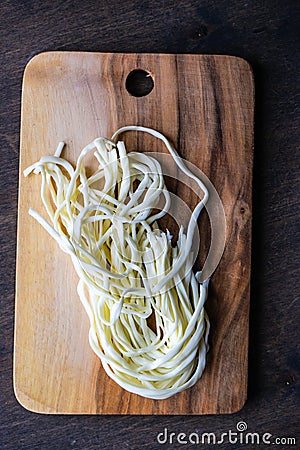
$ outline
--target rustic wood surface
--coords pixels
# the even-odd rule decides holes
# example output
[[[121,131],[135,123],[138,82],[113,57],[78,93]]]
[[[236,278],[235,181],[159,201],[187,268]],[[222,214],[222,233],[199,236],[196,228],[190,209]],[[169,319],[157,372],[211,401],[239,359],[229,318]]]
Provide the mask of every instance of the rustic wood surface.
[[[239,2],[183,0],[178,7],[171,0],[146,2],[130,1],[119,2],[114,0],[98,2],[82,1],[48,2],[4,0],[0,8],[1,83],[0,98],[1,179],[1,308],[1,424],[0,445],[6,449],[56,449],[67,448],[90,449],[105,449],[180,448],[179,444],[160,445],[156,437],[167,426],[169,433],[215,432],[219,436],[230,429],[235,430],[237,422],[243,420],[247,423],[249,431],[272,433],[272,438],[294,436],[299,438],[299,303],[299,195],[299,173],[297,91],[299,81],[297,57],[299,3],[294,1]],[[21,85],[24,68],[34,54],[51,50],[67,50],[105,52],[148,52],[229,54],[245,58],[253,66],[256,92],[253,210],[253,228],[249,356],[249,377],[248,400],[240,412],[228,415],[200,416],[112,416],[42,415],[30,413],[19,405],[13,393],[12,378],[15,266],[20,120]],[[249,445],[231,444],[227,441],[217,446],[222,449],[259,448]],[[275,448],[298,448],[282,444]],[[187,444],[182,448],[195,448]]]
[[[29,62],[24,75],[22,101],[16,291],[15,350],[14,383],[17,396],[22,405],[35,412],[125,414],[193,414],[230,413],[241,409],[247,396],[249,299],[250,274],[254,88],[251,68],[248,63],[240,58],[220,56],[141,54],[104,54],[72,52],[48,52],[36,56]],[[81,305],[76,290],[78,279],[71,262],[40,225],[27,214],[29,205],[45,215],[40,197],[40,177],[23,177],[23,170],[45,154],[51,154],[60,140],[67,142],[64,157],[74,164],[82,148],[97,136],[111,136],[116,129],[127,124],[136,124],[160,130],[175,143],[181,155],[203,171],[215,186],[225,209],[226,230],[217,225],[217,233],[226,235],[225,250],[218,268],[211,281],[207,306],[211,323],[210,350],[206,369],[201,379],[194,387],[163,401],[154,401],[126,392],[108,377],[88,344],[88,319]],[[146,69],[153,77],[154,87],[150,94],[140,97],[129,95],[124,80],[138,68]],[[132,132],[123,136],[128,149],[164,153],[164,144],[148,135]],[[175,170],[174,175],[179,177],[172,190],[192,211],[199,200],[182,181],[184,176]],[[210,240],[205,228],[200,224],[201,239]],[[93,161],[88,159],[86,163],[89,167]],[[195,271],[202,267],[196,264]],[[175,218],[180,212],[175,210]]]

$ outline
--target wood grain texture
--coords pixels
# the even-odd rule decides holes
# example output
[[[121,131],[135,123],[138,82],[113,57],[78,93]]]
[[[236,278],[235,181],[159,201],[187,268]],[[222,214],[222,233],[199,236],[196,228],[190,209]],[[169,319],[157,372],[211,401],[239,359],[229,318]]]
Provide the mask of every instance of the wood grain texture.
[[[3,0],[0,9],[1,58],[0,87],[0,150],[1,154],[0,187],[2,209],[0,213],[1,240],[0,293],[1,310],[0,319],[0,404],[0,447],[6,449],[105,449],[157,450],[162,448],[155,438],[166,427],[172,432],[214,431],[219,435],[233,428],[240,419],[247,422],[249,431],[271,432],[273,436],[297,436],[299,428],[299,301],[299,199],[296,194],[300,188],[299,152],[295,151],[299,143],[299,114],[296,94],[299,76],[297,47],[295,43],[299,40],[298,21],[299,3],[274,0],[270,9],[270,2],[229,2],[225,0],[181,0],[180,7],[172,0],[128,1],[91,2],[87,0],[74,0],[28,1]],[[98,52],[147,52],[229,54],[246,58],[253,68],[256,89],[253,212],[253,224],[248,399],[242,410],[236,414],[195,416],[148,416],[35,415],[24,409],[15,398],[12,383],[15,277],[15,259],[18,189],[21,87],[24,68],[29,58],[43,50],[82,50]],[[228,450],[229,442],[224,442],[219,448]],[[287,449],[285,445],[275,447]]]
[[[140,414],[188,414],[230,412],[240,409],[246,399],[251,226],[251,190],[253,127],[253,80],[249,65],[240,58],[184,55],[57,53],[40,54],[29,62],[24,75],[22,107],[16,306],[14,383],[17,398],[28,409],[41,412],[73,413]],[[209,353],[207,367],[201,380],[192,388],[163,401],[147,399],[126,392],[108,378],[88,344],[88,320],[76,293],[77,277],[69,260],[41,227],[28,216],[29,206],[43,213],[40,197],[40,177],[23,178],[22,171],[42,155],[51,153],[61,139],[67,143],[65,158],[74,164],[81,148],[98,136],[111,136],[116,129],[127,124],[139,124],[159,130],[173,141],[183,157],[201,168],[214,184],[223,203],[226,217],[226,248],[219,267],[212,280],[207,307],[211,322],[211,349]],[[138,98],[129,95],[125,88],[126,75],[136,68],[143,68],[152,74],[156,86],[148,96]],[[164,146],[149,136],[132,133],[124,137],[128,148],[162,152]],[[176,193],[193,209],[196,200],[183,185]]]

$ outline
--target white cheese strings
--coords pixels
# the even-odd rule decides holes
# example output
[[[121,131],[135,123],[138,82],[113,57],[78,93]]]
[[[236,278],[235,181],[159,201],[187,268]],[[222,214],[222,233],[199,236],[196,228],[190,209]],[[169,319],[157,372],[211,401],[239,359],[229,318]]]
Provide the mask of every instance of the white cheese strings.
[[[77,290],[90,321],[89,343],[99,357],[106,372],[115,382],[128,391],[151,399],[164,399],[194,385],[201,376],[205,367],[208,344],[209,322],[203,306],[207,296],[208,280],[199,284],[199,273],[194,274],[192,270],[193,261],[192,242],[198,217],[208,198],[208,192],[204,184],[187,169],[182,160],[165,137],[157,131],[145,127],[130,126],[119,129],[111,139],[98,138],[83,149],[78,158],[75,169],[60,155],[65,144],[60,142],[54,156],[44,156],[37,162],[24,171],[25,177],[33,171],[42,175],[41,197],[52,226],[33,208],[28,211],[58,243],[63,251],[69,254],[80,279]],[[170,195],[165,185],[161,167],[156,159],[144,153],[133,152],[127,153],[124,143],[117,139],[120,134],[132,130],[146,132],[163,141],[179,168],[189,177],[196,181],[204,195],[191,215],[186,234],[181,226],[176,245],[172,245],[170,233],[161,231],[156,221],[166,214],[170,205]],[[83,160],[92,150],[99,164],[98,168],[91,176],[87,176]],[[154,214],[153,210],[163,198],[164,206],[160,212]]]

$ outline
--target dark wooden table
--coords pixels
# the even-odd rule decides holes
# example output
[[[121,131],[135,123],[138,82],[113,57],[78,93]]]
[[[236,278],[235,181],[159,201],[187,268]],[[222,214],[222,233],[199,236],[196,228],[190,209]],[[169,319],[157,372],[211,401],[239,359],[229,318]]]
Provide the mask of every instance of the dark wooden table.
[[[238,421],[247,422],[248,432],[271,433],[270,441],[283,438],[275,448],[299,448],[299,313],[299,193],[300,189],[299,158],[297,151],[297,90],[299,66],[297,59],[297,19],[299,15],[299,2],[290,0],[240,1],[211,0],[174,2],[169,0],[103,1],[66,1],[1,0],[0,11],[1,83],[0,87],[1,217],[0,249],[1,255],[1,424],[0,449],[123,449],[194,448],[198,445],[176,443],[177,434],[214,432],[219,440],[222,433],[235,431]],[[241,56],[250,62],[254,71],[256,89],[253,241],[249,365],[249,399],[241,411],[232,415],[208,416],[65,416],[38,415],[27,411],[15,400],[12,381],[15,265],[21,85],[24,66],[35,53],[50,50],[70,50],[123,52],[214,53]],[[224,449],[259,448],[256,446],[229,442],[228,436],[216,447]],[[168,431],[168,444],[158,444],[157,437],[166,427]],[[298,438],[297,445],[290,445],[285,438]],[[175,443],[170,443],[171,432],[175,433],[172,439]],[[261,443],[260,448],[269,447]]]

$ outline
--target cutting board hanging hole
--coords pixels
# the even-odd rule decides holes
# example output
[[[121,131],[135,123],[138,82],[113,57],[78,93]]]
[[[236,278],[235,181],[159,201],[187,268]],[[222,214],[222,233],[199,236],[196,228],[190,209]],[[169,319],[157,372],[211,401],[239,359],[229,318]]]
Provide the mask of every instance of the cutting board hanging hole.
[[[142,97],[150,94],[154,87],[154,81],[149,71],[141,69],[133,69],[128,75],[126,79],[126,88],[130,95],[137,97]]]

